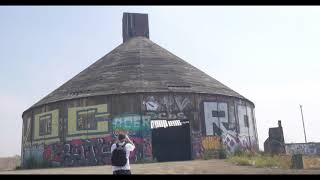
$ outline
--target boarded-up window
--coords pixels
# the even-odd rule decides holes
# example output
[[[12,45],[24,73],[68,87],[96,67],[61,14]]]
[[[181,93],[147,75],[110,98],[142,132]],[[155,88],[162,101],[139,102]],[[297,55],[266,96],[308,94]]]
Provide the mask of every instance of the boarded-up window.
[[[77,111],[77,130],[96,130],[97,128],[97,122],[95,118],[95,117],[97,110],[98,109],[89,109],[87,110],[83,110]]]
[[[39,121],[39,136],[50,135],[52,130],[52,118],[51,114],[48,115],[40,116]]]
[[[212,117],[225,117],[225,111],[212,111]]]

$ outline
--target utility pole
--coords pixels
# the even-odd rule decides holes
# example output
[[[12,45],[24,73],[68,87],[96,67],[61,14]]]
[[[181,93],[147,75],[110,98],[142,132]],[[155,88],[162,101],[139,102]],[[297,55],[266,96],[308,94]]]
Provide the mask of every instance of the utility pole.
[[[302,105],[300,105],[301,113],[303,125],[304,130],[305,142],[306,144],[307,142],[306,135],[304,121],[302,109]]]

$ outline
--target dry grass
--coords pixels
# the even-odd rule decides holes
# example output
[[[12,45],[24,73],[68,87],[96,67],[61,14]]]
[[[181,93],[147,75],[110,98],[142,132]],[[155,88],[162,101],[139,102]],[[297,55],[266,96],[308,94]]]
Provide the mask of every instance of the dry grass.
[[[290,157],[281,156],[259,155],[261,154],[250,155],[246,154],[242,154],[242,155],[228,157],[227,161],[235,164],[238,165],[255,166],[253,167],[263,168],[267,167],[270,168],[274,168],[289,169],[291,165]]]

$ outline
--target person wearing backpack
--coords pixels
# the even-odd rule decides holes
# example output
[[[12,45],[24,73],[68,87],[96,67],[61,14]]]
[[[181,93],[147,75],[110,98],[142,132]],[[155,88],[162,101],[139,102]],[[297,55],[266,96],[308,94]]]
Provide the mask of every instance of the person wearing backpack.
[[[134,144],[127,135],[121,134],[119,134],[118,137],[118,141],[111,146],[111,161],[113,174],[131,174],[129,159],[130,152],[134,150],[135,149],[135,145]]]

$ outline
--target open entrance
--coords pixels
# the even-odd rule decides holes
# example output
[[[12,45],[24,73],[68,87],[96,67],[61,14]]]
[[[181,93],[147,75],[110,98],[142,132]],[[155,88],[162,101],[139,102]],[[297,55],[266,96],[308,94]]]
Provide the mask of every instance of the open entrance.
[[[191,151],[190,130],[189,121],[185,120],[186,121],[176,120],[171,121],[169,120],[155,120],[157,121],[152,121],[151,125],[152,131],[152,145],[153,157],[157,159],[158,162],[171,161],[176,161],[191,160]]]

